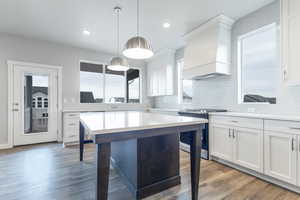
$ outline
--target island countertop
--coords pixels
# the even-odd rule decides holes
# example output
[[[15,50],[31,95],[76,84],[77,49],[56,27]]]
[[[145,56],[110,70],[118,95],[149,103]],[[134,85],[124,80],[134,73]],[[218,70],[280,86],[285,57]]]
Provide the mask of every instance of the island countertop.
[[[108,200],[108,188],[110,165],[110,158],[112,153],[120,170],[129,177],[133,177],[133,179],[129,179],[134,196],[139,199],[152,195],[174,186],[180,184],[179,167],[179,134],[183,132],[191,132],[191,139],[190,152],[192,200],[198,200],[199,176],[200,176],[201,138],[202,132],[208,120],[206,119],[169,115],[137,111],[117,111],[112,112],[92,112],[80,114],[80,121],[82,125],[80,128],[80,161],[83,157],[84,132],[88,131],[92,135],[93,141],[97,146],[97,167],[96,200]]]
[[[115,111],[113,112],[89,112],[80,114],[80,119],[83,125],[89,130],[89,134],[94,134],[92,135],[101,134],[116,133],[124,131],[140,130],[149,129],[171,127],[200,124],[208,123],[208,120],[199,118],[186,117],[180,116],[173,116],[155,113],[144,112],[140,111]]]

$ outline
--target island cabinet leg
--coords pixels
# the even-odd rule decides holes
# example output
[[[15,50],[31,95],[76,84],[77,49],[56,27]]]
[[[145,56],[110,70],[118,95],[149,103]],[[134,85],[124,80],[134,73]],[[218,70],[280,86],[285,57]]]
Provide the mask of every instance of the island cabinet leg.
[[[192,196],[192,200],[198,200],[199,179],[200,175],[200,171],[201,153],[201,149],[202,143],[201,139],[202,131],[203,130],[199,129],[193,134],[192,133],[192,138],[190,147],[190,151],[191,169],[191,180]]]
[[[110,163],[111,145],[110,143],[107,143],[103,144],[97,144],[97,176],[96,195],[96,200],[107,200],[108,198],[108,187],[109,181]]]
[[[84,133],[85,135],[84,131],[85,131],[83,126],[80,122],[80,126],[79,139],[80,153],[80,161],[83,161],[84,145]]]

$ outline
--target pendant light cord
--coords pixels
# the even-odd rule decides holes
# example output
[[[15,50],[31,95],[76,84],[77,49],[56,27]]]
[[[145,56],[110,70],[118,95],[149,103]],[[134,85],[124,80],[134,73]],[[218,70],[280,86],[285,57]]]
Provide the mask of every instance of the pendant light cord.
[[[119,42],[120,38],[119,40],[120,35],[119,20],[119,16],[120,10],[117,10],[117,55],[121,54],[120,53],[120,47],[119,43],[121,42]]]
[[[139,36],[139,0],[137,0],[137,36]]]

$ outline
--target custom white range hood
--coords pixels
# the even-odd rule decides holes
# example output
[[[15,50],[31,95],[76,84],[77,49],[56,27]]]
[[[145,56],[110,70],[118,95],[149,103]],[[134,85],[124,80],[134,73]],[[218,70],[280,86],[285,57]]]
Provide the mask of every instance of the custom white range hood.
[[[231,28],[234,22],[232,19],[223,15],[220,15],[211,19],[196,29],[189,33],[184,36],[186,41],[186,45],[184,53],[183,79],[203,79],[212,77],[218,75],[230,75],[231,55]]]

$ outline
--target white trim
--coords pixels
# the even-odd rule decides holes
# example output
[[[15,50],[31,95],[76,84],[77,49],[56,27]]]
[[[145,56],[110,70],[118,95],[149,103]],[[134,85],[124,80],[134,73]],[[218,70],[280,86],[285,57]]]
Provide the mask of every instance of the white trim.
[[[13,147],[9,144],[0,144],[0,150],[5,149],[9,149]]]
[[[8,69],[8,133],[8,143],[6,144],[0,145],[0,150],[2,148],[1,147],[6,148],[13,148],[13,114],[12,110],[13,96],[13,70],[15,65],[25,66],[32,67],[47,68],[57,70],[57,90],[58,88],[57,101],[58,106],[57,113],[57,126],[58,132],[57,139],[59,142],[62,141],[62,109],[63,111],[62,104],[62,66],[57,66],[41,64],[36,63],[24,62],[9,60],[7,61]]]
[[[182,106],[187,106],[192,105],[192,102],[188,103],[187,102],[183,102],[183,74],[182,76],[183,72],[184,64],[184,59],[182,58],[177,60],[176,59],[177,75],[177,91],[178,89],[177,103]],[[183,63],[181,64],[179,66],[179,63]],[[193,99],[193,96],[192,97]]]

